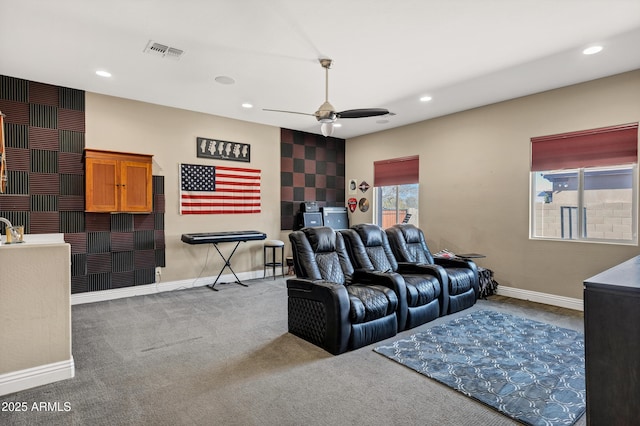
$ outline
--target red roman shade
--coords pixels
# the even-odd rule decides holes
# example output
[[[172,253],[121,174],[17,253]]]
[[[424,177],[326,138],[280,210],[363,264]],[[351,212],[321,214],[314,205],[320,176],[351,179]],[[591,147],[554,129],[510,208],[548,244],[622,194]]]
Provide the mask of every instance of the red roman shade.
[[[404,157],[374,162],[374,187],[419,183],[419,156]]]
[[[633,163],[637,162],[638,123],[630,123],[616,126],[531,138],[531,171],[536,171],[568,169],[588,167],[609,166]]]

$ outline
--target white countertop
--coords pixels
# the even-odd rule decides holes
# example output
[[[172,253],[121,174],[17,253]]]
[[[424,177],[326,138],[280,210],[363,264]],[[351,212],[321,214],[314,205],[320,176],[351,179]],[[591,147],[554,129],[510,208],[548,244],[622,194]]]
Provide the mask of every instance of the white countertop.
[[[8,246],[21,245],[41,244],[45,244],[64,243],[64,233],[50,233],[46,234],[24,234],[22,243],[17,243],[5,244],[6,236],[2,234],[0,241],[0,247]]]

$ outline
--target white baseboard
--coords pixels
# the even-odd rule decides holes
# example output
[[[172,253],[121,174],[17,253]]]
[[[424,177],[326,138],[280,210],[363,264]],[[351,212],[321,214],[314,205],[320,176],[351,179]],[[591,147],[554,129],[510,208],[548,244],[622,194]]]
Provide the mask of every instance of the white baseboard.
[[[217,276],[210,276],[184,280],[168,282],[163,282],[117,289],[71,294],[71,305],[91,303],[135,296],[154,294],[163,292],[209,285],[215,281]],[[255,279],[263,277],[263,271],[250,271],[236,274],[241,281]],[[216,285],[227,282],[235,282],[235,277],[231,274],[221,275]]]
[[[0,374],[0,396],[51,383],[72,378],[75,376],[75,366],[73,356],[69,360],[43,365],[13,372]]]
[[[550,294],[521,289],[499,285],[497,289],[497,294],[504,296],[546,304],[575,310],[584,311],[584,307],[583,300]]]
[[[208,285],[213,283],[217,277],[214,276],[192,279],[128,287],[118,289],[99,291],[84,293],[78,293],[71,295],[71,305],[91,303],[142,295],[156,294],[158,293]],[[499,284],[497,294],[509,297],[525,300],[582,311],[584,308],[582,299],[578,299],[504,286]],[[249,271],[251,272],[238,273],[238,278],[242,281],[260,278],[263,276],[263,271]],[[221,276],[217,283],[231,282],[235,282],[235,277],[231,274],[227,274]]]

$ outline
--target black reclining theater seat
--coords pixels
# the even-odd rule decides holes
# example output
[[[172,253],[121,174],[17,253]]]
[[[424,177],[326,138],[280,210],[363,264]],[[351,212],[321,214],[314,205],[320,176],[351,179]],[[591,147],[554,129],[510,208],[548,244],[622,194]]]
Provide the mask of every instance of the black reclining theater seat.
[[[397,311],[399,302],[396,294],[406,291],[404,281],[399,275],[381,274],[369,272],[356,272],[348,257],[342,235],[327,227],[314,227],[292,232],[289,236],[292,246],[296,278],[287,279],[288,305],[288,326],[289,332],[315,344],[336,355],[351,350],[394,336],[398,329]]]
[[[435,265],[399,264],[395,258],[384,230],[376,224],[359,224],[353,226],[349,229],[340,231],[344,237],[348,253],[356,269],[398,273],[405,279],[406,294],[398,297],[406,299],[406,309],[399,330],[410,329],[433,320],[444,314],[447,310],[448,302],[447,285],[447,275],[442,267]]]
[[[476,264],[472,261],[458,258],[448,259],[433,257],[426,243],[422,230],[411,224],[397,224],[385,230],[387,234],[392,250],[399,263],[404,262],[422,264],[436,264],[444,267],[448,277],[449,286],[448,290],[449,300],[448,310],[443,313],[443,315],[454,313],[473,306],[479,297],[479,278]]]

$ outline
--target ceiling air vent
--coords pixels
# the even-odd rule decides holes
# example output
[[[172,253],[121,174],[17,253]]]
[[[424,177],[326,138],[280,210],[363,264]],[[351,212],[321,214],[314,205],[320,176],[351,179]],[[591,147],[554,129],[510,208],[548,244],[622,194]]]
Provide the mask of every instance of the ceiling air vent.
[[[179,60],[184,53],[183,50],[172,47],[155,42],[150,40],[144,50],[144,52],[157,56],[163,57],[175,60]]]

